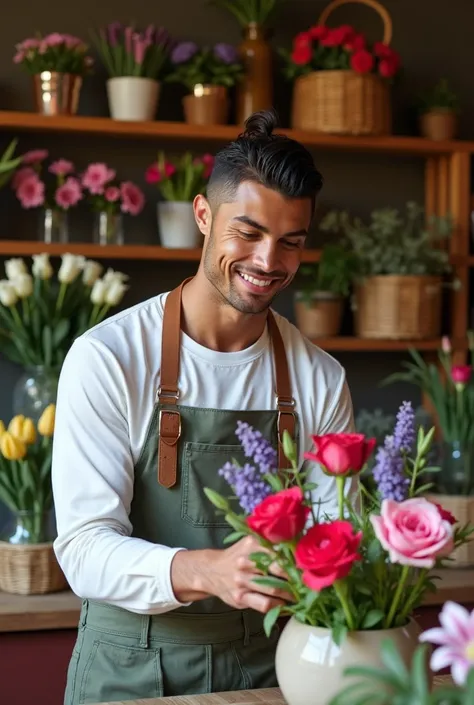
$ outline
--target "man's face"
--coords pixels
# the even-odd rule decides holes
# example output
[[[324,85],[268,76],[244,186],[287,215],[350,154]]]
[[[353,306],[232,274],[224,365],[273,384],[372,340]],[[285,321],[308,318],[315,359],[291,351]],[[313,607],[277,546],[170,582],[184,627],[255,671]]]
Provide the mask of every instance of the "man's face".
[[[242,313],[259,313],[268,308],[276,295],[290,284],[298,269],[312,214],[311,199],[288,199],[275,191],[248,180],[240,185],[232,202],[222,203],[204,227],[199,217],[199,205],[195,205],[197,218],[206,237],[203,267],[206,276],[226,302]]]

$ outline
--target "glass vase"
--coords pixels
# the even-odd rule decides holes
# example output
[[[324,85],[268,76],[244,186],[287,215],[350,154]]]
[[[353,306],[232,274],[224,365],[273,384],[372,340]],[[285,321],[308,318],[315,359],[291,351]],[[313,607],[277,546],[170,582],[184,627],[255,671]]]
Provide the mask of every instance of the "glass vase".
[[[14,415],[21,414],[32,419],[36,424],[47,405],[52,403],[56,403],[57,390],[59,377],[59,369],[41,366],[27,367],[15,385],[13,392],[13,411]]]
[[[18,510],[14,512],[0,534],[0,540],[13,545],[29,545],[45,543],[51,543],[55,537],[52,515],[51,511]]]
[[[121,212],[102,211],[95,214],[94,232],[93,235],[95,243],[102,246],[111,245],[124,245],[123,220]]]
[[[474,442],[447,441],[441,443],[438,465],[442,468],[439,472],[435,473],[432,481],[436,484],[436,488],[439,493],[450,495],[470,495],[474,493]]]
[[[69,238],[68,225],[68,212],[63,210],[48,208],[41,211],[40,226],[40,239],[47,243],[67,243]]]

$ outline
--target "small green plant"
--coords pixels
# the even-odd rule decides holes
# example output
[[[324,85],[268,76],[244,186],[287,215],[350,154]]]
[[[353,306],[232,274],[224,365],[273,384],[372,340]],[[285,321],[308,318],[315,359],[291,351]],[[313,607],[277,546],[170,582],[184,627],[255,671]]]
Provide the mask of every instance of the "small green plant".
[[[423,208],[414,202],[406,203],[406,216],[402,217],[398,209],[384,208],[372,211],[369,224],[358,217],[351,218],[347,212],[330,211],[319,225],[322,231],[334,233],[343,237],[355,256],[354,278],[359,277],[379,275],[439,275],[450,271],[449,253],[441,246],[452,233],[452,219],[450,215],[442,216],[431,216],[426,223]]]
[[[420,96],[418,103],[418,111],[422,114],[435,110],[441,110],[458,113],[459,111],[459,100],[457,94],[451,91],[446,79],[441,79],[433,88]]]
[[[232,13],[243,27],[252,24],[262,25],[266,24],[277,8],[285,0],[210,0],[210,3],[225,9]]]
[[[302,267],[300,272],[303,276],[299,289],[302,299],[309,305],[315,292],[325,292],[344,297],[349,297],[354,263],[354,255],[346,248],[339,244],[330,244],[323,248],[318,265]]]
[[[18,140],[14,139],[8,146],[0,158],[0,188],[6,185],[15,171],[22,161],[21,157],[13,157],[17,144]]]

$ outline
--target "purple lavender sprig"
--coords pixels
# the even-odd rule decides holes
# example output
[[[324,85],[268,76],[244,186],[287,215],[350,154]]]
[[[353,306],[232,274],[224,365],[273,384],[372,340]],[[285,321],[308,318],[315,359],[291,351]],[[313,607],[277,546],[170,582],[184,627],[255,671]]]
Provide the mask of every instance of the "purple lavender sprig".
[[[391,499],[399,502],[406,499],[409,491],[410,479],[405,472],[405,455],[412,450],[416,438],[415,425],[415,415],[410,402],[403,402],[399,409],[393,435],[386,436],[383,446],[377,450],[373,474],[381,499]]]
[[[261,474],[275,472],[277,468],[277,453],[268,441],[263,436],[260,431],[256,430],[246,422],[237,421],[236,435],[242,446],[246,457],[251,458],[260,468]]]

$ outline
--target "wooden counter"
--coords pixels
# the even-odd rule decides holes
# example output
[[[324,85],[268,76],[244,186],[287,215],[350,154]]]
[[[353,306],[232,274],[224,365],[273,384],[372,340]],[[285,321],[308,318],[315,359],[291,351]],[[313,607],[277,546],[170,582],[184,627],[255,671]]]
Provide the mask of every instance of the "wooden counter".
[[[31,631],[61,629],[76,629],[82,600],[69,591],[35,596],[26,596],[12,595],[0,592],[0,632]],[[428,594],[424,604],[428,606],[435,606],[443,604],[447,600],[451,600],[461,603],[474,603],[474,569],[446,569],[437,573],[443,578],[437,582],[438,589],[435,594]]]

